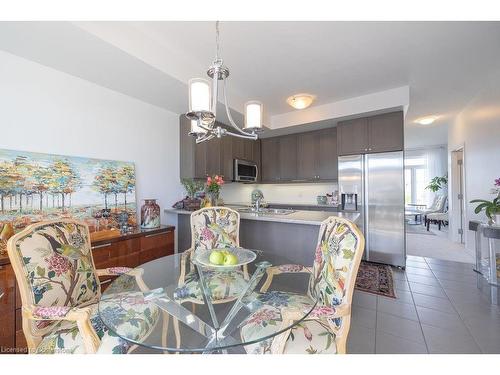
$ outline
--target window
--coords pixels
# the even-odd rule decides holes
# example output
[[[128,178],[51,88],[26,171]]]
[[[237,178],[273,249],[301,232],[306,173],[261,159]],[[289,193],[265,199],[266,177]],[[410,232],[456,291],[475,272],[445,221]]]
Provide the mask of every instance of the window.
[[[416,204],[429,205],[431,204],[435,194],[425,188],[433,177],[437,176],[441,176],[445,174],[447,169],[446,150],[444,147],[432,147],[434,148],[409,150],[405,151],[405,204]]]
[[[407,204],[411,203],[416,204],[426,204],[426,194],[425,187],[427,184],[425,166],[412,166],[410,167],[405,167],[405,203]]]

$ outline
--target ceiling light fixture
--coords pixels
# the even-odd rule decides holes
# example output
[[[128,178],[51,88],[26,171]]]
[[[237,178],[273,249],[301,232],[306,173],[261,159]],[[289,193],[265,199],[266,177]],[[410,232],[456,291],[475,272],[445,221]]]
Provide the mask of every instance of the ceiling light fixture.
[[[185,114],[187,118],[191,120],[191,129],[189,134],[196,137],[196,143],[200,143],[216,137],[220,138],[226,135],[256,140],[258,138],[257,133],[263,130],[262,117],[263,119],[263,104],[257,101],[250,101],[245,104],[245,116],[243,128],[238,127],[232,118],[226,94],[226,80],[229,75],[229,69],[223,64],[223,60],[219,56],[219,20],[216,23],[216,56],[212,64],[208,69],[207,74],[211,79],[211,83],[204,79],[198,78],[189,80],[189,112]],[[219,90],[219,81],[222,81],[221,89],[223,97],[223,102],[231,129],[219,126],[215,124]]]
[[[438,119],[438,116],[427,116],[429,117],[424,117],[416,120],[417,123],[421,125],[429,125],[431,124]]]
[[[298,94],[288,97],[286,101],[289,105],[296,109],[304,109],[310,106],[312,103],[315,97],[313,95],[307,94]]]

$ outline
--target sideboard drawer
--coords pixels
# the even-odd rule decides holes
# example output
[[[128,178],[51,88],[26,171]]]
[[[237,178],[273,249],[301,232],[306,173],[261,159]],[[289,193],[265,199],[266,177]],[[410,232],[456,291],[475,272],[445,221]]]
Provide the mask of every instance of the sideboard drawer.
[[[0,353],[15,353],[12,351],[15,347],[15,296],[16,290],[14,273],[10,264],[0,266],[0,315],[1,319],[0,324]]]
[[[167,232],[163,232],[152,234],[147,235],[141,238],[141,245],[140,243],[141,252],[145,250],[166,246],[173,246],[174,242],[174,231],[169,231]]]

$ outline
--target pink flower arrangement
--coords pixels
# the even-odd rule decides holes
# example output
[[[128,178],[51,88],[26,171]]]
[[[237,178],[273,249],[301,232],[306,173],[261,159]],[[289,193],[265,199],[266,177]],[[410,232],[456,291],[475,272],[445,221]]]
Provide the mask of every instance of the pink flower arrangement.
[[[220,191],[220,189],[224,183],[222,176],[216,175],[214,176],[209,176],[207,177],[206,186],[206,191],[210,193],[214,193],[218,194]]]
[[[500,178],[496,178],[498,179],[495,179],[495,186],[500,187]]]

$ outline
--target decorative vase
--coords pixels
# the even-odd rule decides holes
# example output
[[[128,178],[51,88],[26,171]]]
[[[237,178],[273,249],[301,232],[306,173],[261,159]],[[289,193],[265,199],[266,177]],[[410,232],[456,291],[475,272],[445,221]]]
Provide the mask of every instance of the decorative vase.
[[[146,229],[158,228],[160,225],[160,206],[156,203],[156,199],[145,199],[145,203],[141,206],[141,228]]]
[[[210,201],[210,206],[213,207],[217,206],[219,197],[219,193],[217,192],[208,192],[208,196]]]
[[[499,226],[500,226],[500,213],[496,213],[498,214],[493,215],[492,220],[493,224]]]

